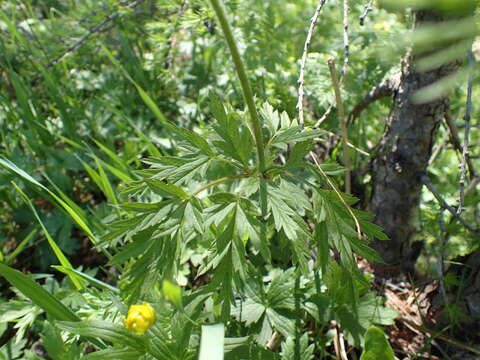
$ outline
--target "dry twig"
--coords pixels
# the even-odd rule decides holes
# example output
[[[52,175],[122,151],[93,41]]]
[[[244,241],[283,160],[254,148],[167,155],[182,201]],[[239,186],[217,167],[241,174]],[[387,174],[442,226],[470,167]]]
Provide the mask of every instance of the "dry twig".
[[[472,103],[472,97],[473,79],[474,73],[473,69],[474,59],[473,51],[469,51],[468,58],[468,62],[469,72],[467,90],[467,98],[465,120],[465,131],[464,144],[462,154],[462,159],[460,169],[460,192],[459,205],[456,213],[460,215],[463,210],[465,195],[465,185],[467,165],[467,161],[469,150],[469,144],[470,126]]]
[[[343,30],[344,48],[344,60],[342,72],[343,78],[345,78],[348,69],[349,63],[349,15],[350,9],[348,0],[344,0],[343,3],[343,26],[344,32]]]
[[[400,73],[384,80],[378,84],[374,86],[361,102],[354,107],[349,116],[349,123],[353,122],[370,104],[382,98],[393,95],[398,87],[400,83]]]
[[[362,15],[359,18],[360,25],[363,26],[365,22],[366,17],[367,17],[369,12],[373,11],[373,4],[374,0],[370,0],[368,4],[364,6],[364,11]]]
[[[57,64],[63,60],[68,54],[74,51],[78,48],[89,38],[93,35],[99,33],[104,32],[110,29],[114,26],[113,21],[120,16],[121,12],[117,11],[118,12],[113,13],[108,16],[101,22],[95,25],[88,29],[88,32],[72,45],[67,48],[63,53],[53,60],[47,65],[47,68],[51,67]],[[122,8],[122,10],[127,9],[133,9],[137,7],[146,0],[138,0],[133,2]],[[118,4],[124,3],[123,1]]]
[[[312,17],[304,46],[304,49],[301,61],[299,77],[298,82],[298,99],[297,103],[298,117],[299,124],[302,129],[304,126],[304,113],[303,109],[304,93],[304,79],[305,73],[306,63],[308,56],[308,52],[314,30],[318,20],[318,17],[326,1],[327,0],[319,0],[319,3]]]

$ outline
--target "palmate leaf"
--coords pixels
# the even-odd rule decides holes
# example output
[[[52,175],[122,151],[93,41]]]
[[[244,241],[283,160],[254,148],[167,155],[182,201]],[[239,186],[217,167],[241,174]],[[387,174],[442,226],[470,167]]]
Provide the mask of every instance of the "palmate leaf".
[[[296,262],[298,263],[304,273],[307,273],[307,259],[309,258],[308,247],[308,243],[311,238],[311,234],[306,223],[299,214],[297,210],[292,208],[287,202],[291,199],[292,194],[286,194],[278,188],[271,186],[268,193],[268,207],[273,218],[276,231],[283,231],[290,242]]]
[[[296,142],[301,142],[312,139],[317,138],[325,134],[326,132],[322,130],[304,130],[299,126],[293,126],[283,130],[279,131],[271,140],[271,144],[273,145],[281,143]]]
[[[379,256],[373,249],[368,247],[366,239],[359,239],[355,221],[343,202],[339,199],[337,194],[333,191],[316,189],[313,198],[315,219],[320,228],[316,235],[321,237],[317,239],[317,243],[324,241],[326,234],[328,234],[328,245],[333,248],[337,249],[340,253],[342,260],[351,266],[356,267],[353,257],[353,251],[370,261],[377,262],[383,262]],[[363,233],[371,238],[376,238],[382,240],[387,238],[380,227],[367,221],[372,217],[369,213],[353,210],[352,211],[358,222]],[[356,200],[352,197],[348,198],[346,196],[345,201],[350,203]],[[323,253],[326,251],[325,242],[321,243]]]
[[[200,153],[194,153],[192,154],[187,154],[181,157],[166,156],[158,158],[150,158],[144,161],[145,163],[150,165],[150,172],[154,174],[153,179],[166,180],[176,185],[187,183],[196,175],[203,177],[208,169],[210,165],[211,158]]]
[[[295,335],[295,320],[293,315],[295,308],[294,289],[295,269],[291,268],[285,271],[277,270],[272,271],[269,276],[271,278],[270,282],[267,286],[257,279],[249,279],[245,284],[245,293],[247,297],[246,301],[241,303],[237,302],[235,312],[237,318],[248,326],[261,323],[262,331],[258,338],[259,342],[268,341],[274,328],[286,337]]]
[[[344,304],[336,308],[335,312],[339,319],[349,342],[358,346],[362,345],[366,330],[373,325],[392,325],[398,313],[392,309],[384,306],[384,300],[372,293],[368,293],[360,298],[357,304],[353,306]]]
[[[218,139],[214,138],[212,143],[220,150],[219,152],[226,156],[236,160],[246,166],[252,158],[253,150],[253,138],[249,128],[246,126],[244,121],[235,113],[231,113],[227,114],[224,107],[216,97],[212,95],[210,97],[210,108],[217,122],[213,127],[219,138]]]
[[[390,345],[384,333],[380,328],[376,327],[370,327],[367,331],[365,337],[365,343],[364,350],[361,355],[360,360],[375,360],[379,359],[390,360],[394,360],[395,358],[393,350]]]
[[[272,136],[276,133],[281,129],[285,129],[289,128],[292,124],[291,120],[286,112],[281,113],[277,111],[268,103],[264,103],[260,109],[259,112],[265,124],[269,129]],[[297,125],[296,123],[292,125]]]
[[[282,344],[281,353],[281,360],[294,360],[299,359],[306,360],[310,360],[314,358],[314,352],[315,348],[314,344],[309,345],[308,337],[308,333],[304,333],[300,338],[299,343],[299,348],[297,352],[296,349],[295,338],[291,336],[286,339]]]
[[[145,180],[149,188],[154,192],[164,197],[170,195],[185,200],[190,198],[190,195],[185,192],[181,187],[155,179],[151,178]]]
[[[260,110],[260,113],[271,134],[269,145],[277,145],[295,142],[305,142],[305,141],[320,137],[327,133],[323,130],[318,129],[314,130],[302,129],[298,124],[296,120],[291,121],[287,113],[286,112],[280,113],[274,110],[270,104],[265,103]]]

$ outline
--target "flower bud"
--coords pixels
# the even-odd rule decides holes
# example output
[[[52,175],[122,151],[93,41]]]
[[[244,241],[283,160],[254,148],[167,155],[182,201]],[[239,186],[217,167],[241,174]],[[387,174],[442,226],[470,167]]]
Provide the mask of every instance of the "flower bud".
[[[125,326],[128,330],[133,332],[138,335],[142,335],[152,326],[155,321],[155,313],[153,308],[149,303],[144,303],[141,305],[134,305],[130,306],[126,319],[124,321]]]

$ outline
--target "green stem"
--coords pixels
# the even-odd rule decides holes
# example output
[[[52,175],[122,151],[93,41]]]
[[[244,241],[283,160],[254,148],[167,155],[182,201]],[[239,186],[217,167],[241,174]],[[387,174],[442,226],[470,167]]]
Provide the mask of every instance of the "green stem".
[[[230,25],[227,19],[223,5],[220,0],[210,0],[224,34],[241,84],[242,90],[250,115],[251,123],[256,143],[258,159],[259,170],[262,174],[265,169],[265,159],[264,146],[261,129],[261,123],[256,108],[252,89],[249,81],[247,77],[244,65],[234,38],[231,29]]]
[[[262,217],[261,228],[261,239],[266,241],[266,231],[267,203],[267,181],[263,175],[266,169],[265,150],[262,134],[262,125],[256,109],[253,93],[251,86],[246,73],[244,65],[234,38],[221,0],[209,0],[216,14],[229,48],[241,84],[242,90],[250,115],[251,125],[254,134],[256,145],[258,160],[258,168],[260,175],[260,204]]]
[[[237,179],[243,178],[247,178],[251,176],[250,174],[238,174],[240,175],[236,175],[219,178],[208,183],[202,186],[193,193],[193,197],[197,195],[203,191],[211,187],[219,184],[224,182],[231,181]]]

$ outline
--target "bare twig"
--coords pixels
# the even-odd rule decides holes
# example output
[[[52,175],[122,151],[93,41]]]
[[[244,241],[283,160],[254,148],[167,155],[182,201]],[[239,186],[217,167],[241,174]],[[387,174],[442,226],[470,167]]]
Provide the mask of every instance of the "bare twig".
[[[74,51],[78,48],[88,39],[93,35],[106,31],[112,28],[114,24],[111,24],[114,20],[120,16],[121,12],[119,11],[109,15],[101,22],[89,28],[88,32],[72,45],[67,48],[64,52],[48,64],[47,68],[51,67],[57,64],[63,60],[68,54]],[[137,0],[122,8],[123,9],[132,9],[137,7],[146,0]]]
[[[454,121],[452,117],[450,112],[445,112],[445,118],[446,124],[450,133],[451,138],[450,140],[455,149],[462,154],[463,153],[463,149],[457,129],[457,126],[455,126]],[[471,157],[468,153],[466,159],[467,164],[469,172],[471,178],[475,178],[476,172]]]
[[[442,151],[445,147],[447,142],[450,135],[448,131],[443,135],[443,136],[439,143],[434,148],[432,152],[432,154],[428,162],[428,166],[431,166]]]
[[[315,123],[314,127],[315,129],[319,128],[321,124],[325,121],[332,111],[334,106],[334,103],[331,103],[328,108],[325,112],[323,116]]]
[[[372,103],[382,98],[390,96],[394,94],[400,83],[400,73],[384,80],[378,84],[374,86],[361,102],[354,107],[349,116],[349,123],[354,121],[355,119],[359,117],[362,112]]]
[[[469,223],[465,220],[458,214],[456,209],[448,204],[441,196],[438,192],[435,187],[427,176],[423,175],[421,178],[422,182],[429,190],[434,196],[440,204],[442,208],[443,208],[449,211],[457,221],[458,221],[466,228],[470,231],[474,233],[480,233],[480,229],[476,228]]]
[[[465,192],[465,194],[467,194],[474,189],[479,184],[480,180],[480,175],[476,175],[471,181],[467,188]]]
[[[306,63],[308,56],[308,52],[312,37],[320,12],[325,4],[326,0],[319,0],[319,3],[312,17],[304,46],[304,49],[301,61],[299,77],[298,82],[298,100],[297,105],[298,115],[298,119],[300,127],[303,128],[304,126],[303,102],[304,98],[304,79],[305,73]]]
[[[341,127],[343,142],[344,143],[343,150],[343,156],[344,164],[346,169],[345,176],[345,189],[346,193],[351,194],[351,184],[350,163],[350,159],[348,147],[348,135],[347,126],[341,93],[340,86],[335,66],[335,62],[332,56],[328,59],[328,64],[332,80],[332,83],[335,94],[336,101],[339,117],[341,123]]]
[[[480,350],[459,341],[443,334],[425,327],[426,326],[419,325],[405,318],[400,318],[399,321],[409,325],[423,333],[429,333],[433,338],[437,338],[457,347],[466,350],[480,356]]]
[[[349,15],[350,9],[349,4],[349,0],[344,0],[343,3],[343,28],[344,50],[344,60],[342,72],[343,77],[345,79],[349,64],[349,57],[350,53],[349,48]]]
[[[368,4],[364,6],[364,11],[362,15],[359,18],[360,25],[363,26],[365,22],[365,20],[368,15],[368,13],[372,11],[373,9],[373,4],[374,0],[370,0]]]
[[[474,72],[473,67],[474,61],[474,56],[472,51],[469,51],[468,56],[468,67],[469,72],[467,90],[467,99],[465,119],[465,129],[464,144],[462,154],[462,159],[460,169],[460,192],[459,205],[457,211],[459,215],[463,210],[464,203],[465,197],[465,184],[467,168],[467,161],[469,150],[469,144],[470,126],[472,103],[472,96],[473,80]]]

